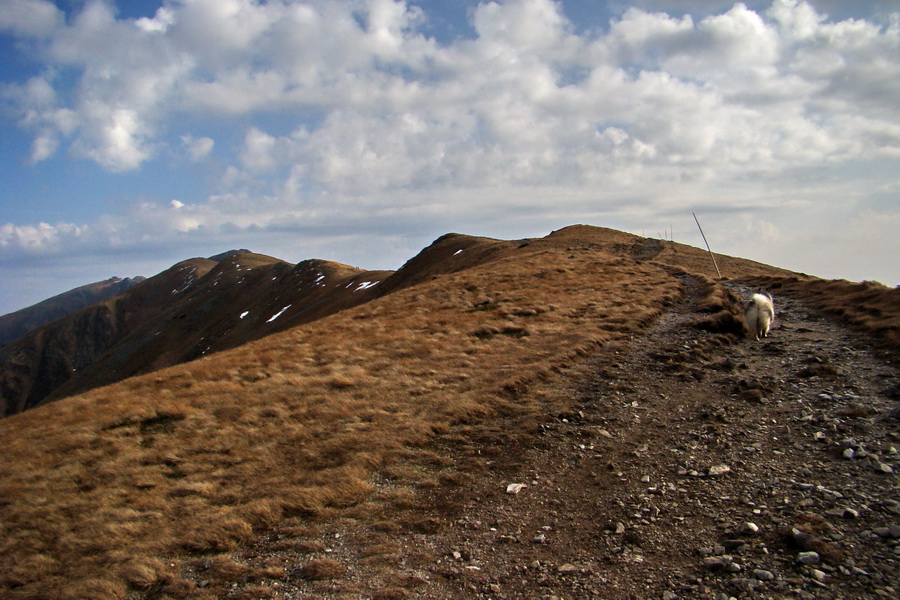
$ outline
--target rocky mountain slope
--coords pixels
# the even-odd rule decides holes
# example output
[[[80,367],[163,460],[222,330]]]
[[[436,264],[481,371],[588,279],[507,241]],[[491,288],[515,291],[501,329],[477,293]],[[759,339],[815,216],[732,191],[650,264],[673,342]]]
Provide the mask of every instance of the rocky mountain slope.
[[[114,277],[107,280],[82,286],[7,315],[0,316],[0,346],[25,335],[30,331],[44,324],[66,316],[81,309],[124,292],[135,285],[145,280],[145,277],[123,278]]]
[[[0,468],[0,597],[19,598],[561,598],[878,598],[895,596],[898,573],[897,434],[899,291],[874,284],[823,281],[737,258],[717,257],[724,280],[711,279],[707,254],[695,248],[579,225],[540,239],[507,241],[452,235],[441,238],[381,283],[368,301],[233,348],[36,408],[0,421],[6,459]],[[759,343],[746,339],[740,317],[742,298],[759,285],[775,293],[778,319],[770,337]]]

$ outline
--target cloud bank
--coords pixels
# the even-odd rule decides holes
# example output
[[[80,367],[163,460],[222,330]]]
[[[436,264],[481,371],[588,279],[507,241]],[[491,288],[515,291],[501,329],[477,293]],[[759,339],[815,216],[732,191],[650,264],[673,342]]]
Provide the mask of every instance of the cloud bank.
[[[172,160],[174,169],[206,164],[215,183],[206,196],[143,202],[120,214],[98,215],[84,223],[0,225],[0,248],[7,263],[56,253],[134,251],[203,239],[226,239],[229,232],[298,232],[323,242],[338,235],[408,235],[410,231],[434,233],[470,225],[502,234],[586,220],[653,234],[696,209],[711,217],[722,249],[785,266],[823,266],[808,244],[897,227],[900,145],[900,18],[832,20],[805,1],[779,0],[758,10],[739,3],[714,14],[680,14],[633,7],[595,27],[578,27],[552,0],[512,0],[471,5],[466,32],[448,41],[430,35],[434,4],[384,0],[166,0],[151,18],[121,19],[110,2],[91,0],[70,16],[46,0],[9,0],[0,6],[0,27],[43,67],[40,74],[2,87],[2,101],[32,138],[31,163],[68,157],[89,161],[124,178],[155,161]],[[865,249],[849,238],[840,255],[858,269],[868,258]],[[895,253],[895,235],[877,235]],[[691,221],[683,220],[682,236],[689,236]]]

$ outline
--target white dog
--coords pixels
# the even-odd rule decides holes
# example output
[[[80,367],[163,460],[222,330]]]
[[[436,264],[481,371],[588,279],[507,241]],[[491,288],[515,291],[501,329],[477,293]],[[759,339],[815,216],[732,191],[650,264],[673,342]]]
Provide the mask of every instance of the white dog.
[[[774,304],[771,295],[767,294],[755,293],[745,307],[745,319],[750,331],[754,334],[757,341],[764,337],[767,337],[772,323],[775,316]]]

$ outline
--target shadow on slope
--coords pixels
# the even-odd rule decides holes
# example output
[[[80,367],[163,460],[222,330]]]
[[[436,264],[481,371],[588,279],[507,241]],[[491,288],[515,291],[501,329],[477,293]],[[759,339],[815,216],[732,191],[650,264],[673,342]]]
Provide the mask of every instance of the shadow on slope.
[[[79,378],[81,370],[90,367],[104,352],[148,321],[157,318],[169,305],[170,298],[181,290],[189,288],[193,282],[207,272],[216,263],[203,259],[194,259],[179,263],[166,271],[131,288],[124,293],[37,328],[25,336],[0,348],[0,416],[14,414],[35,406],[59,387],[73,378]]]
[[[115,277],[107,280],[82,286],[12,313],[0,317],[0,347],[51,321],[58,319],[91,305],[122,293],[146,279],[144,277],[124,278]]]
[[[195,359],[214,352],[234,348],[267,335],[316,320],[445,273],[452,273],[487,261],[514,247],[517,243],[451,234],[437,240],[395,273],[390,271],[368,271],[329,261],[310,259],[296,265],[245,250],[231,251],[206,259],[194,259],[180,263],[118,297],[95,305],[39,329],[0,350],[0,390],[3,400],[0,416],[5,416],[130,377]]]

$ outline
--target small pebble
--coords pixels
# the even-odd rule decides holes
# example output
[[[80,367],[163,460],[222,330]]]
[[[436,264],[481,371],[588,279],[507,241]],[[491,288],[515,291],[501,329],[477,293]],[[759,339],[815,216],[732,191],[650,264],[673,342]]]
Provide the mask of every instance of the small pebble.
[[[729,466],[723,464],[719,465],[716,465],[709,468],[708,473],[709,476],[714,477],[720,476],[728,473],[732,470]]]
[[[775,579],[775,575],[770,571],[765,570],[761,569],[757,569],[753,571],[754,577],[760,581],[771,581]]]

